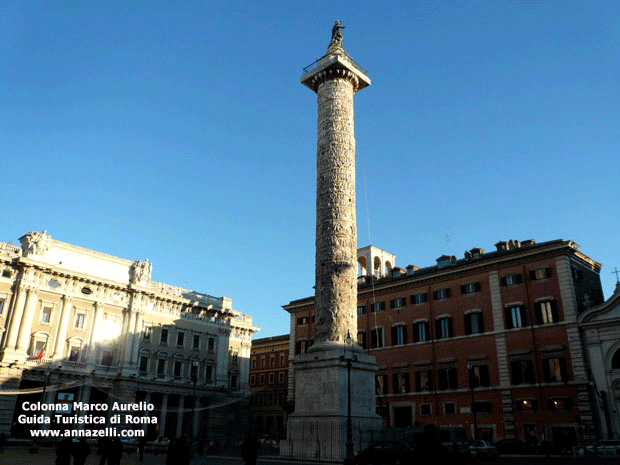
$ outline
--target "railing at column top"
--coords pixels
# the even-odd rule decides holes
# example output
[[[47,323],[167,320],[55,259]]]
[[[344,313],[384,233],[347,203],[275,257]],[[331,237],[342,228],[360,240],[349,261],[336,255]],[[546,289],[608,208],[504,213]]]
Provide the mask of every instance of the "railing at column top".
[[[311,64],[303,68],[303,74],[306,74],[315,69],[331,55],[327,54],[317,60]],[[350,61],[353,66],[358,70],[367,76],[368,71],[360,65],[344,50],[344,55],[348,61]]]

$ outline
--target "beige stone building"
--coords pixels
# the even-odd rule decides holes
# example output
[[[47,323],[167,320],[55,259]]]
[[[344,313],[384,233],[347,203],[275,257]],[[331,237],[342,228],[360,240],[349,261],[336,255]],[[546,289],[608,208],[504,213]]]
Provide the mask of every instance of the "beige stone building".
[[[579,326],[584,344],[595,398],[594,406],[599,430],[599,437],[603,439],[620,439],[620,419],[618,413],[620,409],[620,282],[617,282],[614,293],[605,302],[595,306],[589,306],[594,303],[592,296],[586,296],[583,304],[590,308],[579,316]]]
[[[44,231],[29,233],[20,238],[21,246],[0,242],[0,385],[4,395],[0,396],[0,432],[28,439],[31,430],[94,429],[102,427],[89,421],[69,425],[59,424],[53,412],[24,410],[36,403],[55,405],[60,402],[81,402],[108,406],[108,411],[102,413],[109,427],[113,413],[109,408],[115,402],[152,404],[152,412],[142,408],[136,413],[152,420],[147,424],[130,424],[124,420],[114,425],[118,430],[141,429],[153,437],[206,437],[210,435],[224,441],[243,434],[250,394],[248,383],[251,336],[259,329],[252,325],[252,317],[233,310],[230,298],[212,296],[151,280],[152,264],[148,261],[131,261],[55,240]],[[23,420],[36,414],[48,418],[49,423],[29,424]],[[72,411],[79,417],[84,417],[90,412]]]

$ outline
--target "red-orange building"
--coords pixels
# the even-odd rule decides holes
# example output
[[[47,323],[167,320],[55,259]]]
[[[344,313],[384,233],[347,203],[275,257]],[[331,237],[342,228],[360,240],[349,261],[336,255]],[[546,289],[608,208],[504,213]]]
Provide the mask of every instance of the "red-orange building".
[[[249,417],[250,430],[257,436],[265,436],[275,439],[282,439],[286,437],[287,401],[289,370],[289,334],[284,335],[257,339],[252,341],[250,360],[249,382],[252,393],[252,399],[250,404]]]
[[[371,355],[375,356],[379,369],[376,376],[377,408],[387,426],[407,426],[415,424],[464,425],[470,434],[488,438],[494,441],[505,438],[549,440],[557,445],[569,440],[579,442],[597,437],[589,378],[577,325],[577,317],[588,306],[604,302],[599,275],[601,265],[578,251],[579,246],[571,241],[557,240],[539,243],[529,240],[496,243],[496,251],[487,253],[477,248],[467,251],[463,259],[447,256],[438,257],[436,265],[424,268],[410,265],[405,269],[393,266],[396,257],[373,247],[361,248],[358,254],[361,274],[358,284],[358,342]],[[313,297],[290,302],[283,307],[291,314],[290,351],[299,355],[312,344],[314,329]],[[289,386],[289,398],[293,401],[294,389],[292,381]],[[372,273],[366,272],[366,266],[373,263]]]

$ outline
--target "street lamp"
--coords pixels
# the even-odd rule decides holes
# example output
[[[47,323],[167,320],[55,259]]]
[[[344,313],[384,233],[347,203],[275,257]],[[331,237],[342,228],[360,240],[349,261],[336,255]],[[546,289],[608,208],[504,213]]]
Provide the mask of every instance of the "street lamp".
[[[352,429],[351,402],[351,370],[353,354],[347,358],[347,346],[350,346],[353,342],[349,329],[345,338],[345,345],[344,349],[348,378],[347,409],[347,420],[346,425],[347,431],[347,435],[345,464],[352,463],[354,456],[353,452]]]
[[[470,364],[468,365],[469,371],[469,380],[471,395],[471,406],[473,417],[473,439],[478,439],[477,416],[475,407],[474,384],[476,384],[476,381],[474,369],[474,365]]]

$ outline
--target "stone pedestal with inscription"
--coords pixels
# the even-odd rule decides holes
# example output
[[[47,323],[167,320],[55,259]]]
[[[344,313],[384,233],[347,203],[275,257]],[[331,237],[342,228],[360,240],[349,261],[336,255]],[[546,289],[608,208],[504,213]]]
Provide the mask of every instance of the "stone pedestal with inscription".
[[[342,48],[341,24],[338,20],[332,31],[332,40],[326,54],[304,70],[301,82],[316,93],[318,106],[315,297],[315,332],[314,343],[305,354],[296,356],[293,365],[295,373],[295,411],[289,416],[287,440],[281,445],[282,455],[323,460],[340,460],[345,456],[347,437],[348,380],[351,376],[351,418],[354,446],[358,448],[369,430],[379,431],[380,417],[376,414],[374,374],[377,368],[374,358],[364,354],[354,341],[357,335],[357,244],[355,182],[355,151],[353,97],[356,92],[371,84],[366,72]],[[345,346],[344,341],[349,334],[354,342]]]

